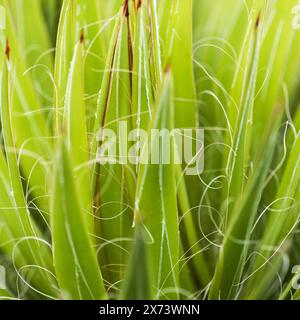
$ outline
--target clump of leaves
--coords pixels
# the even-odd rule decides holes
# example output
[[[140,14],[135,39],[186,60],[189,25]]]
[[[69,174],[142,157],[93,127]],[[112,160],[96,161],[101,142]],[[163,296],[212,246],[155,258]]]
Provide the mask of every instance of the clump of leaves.
[[[0,0],[5,17],[0,31],[1,105],[0,182],[0,265],[5,266],[7,288],[0,290],[1,299],[299,299],[300,291],[296,285],[295,265],[300,264],[299,243],[300,119],[298,85],[300,66],[298,55],[300,43],[297,19],[297,0],[276,1],[260,0],[158,0]],[[205,128],[205,171],[199,176],[186,176],[184,167],[174,164],[130,164],[98,162],[99,134],[104,128],[118,133],[118,123],[126,120],[127,130],[193,128]],[[149,143],[147,156],[151,157],[154,146]]]

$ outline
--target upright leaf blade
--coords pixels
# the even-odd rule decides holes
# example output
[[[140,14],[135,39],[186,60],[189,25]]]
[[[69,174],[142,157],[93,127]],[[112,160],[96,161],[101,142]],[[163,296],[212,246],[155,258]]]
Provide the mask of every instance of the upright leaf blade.
[[[175,168],[171,158],[171,164],[162,164],[162,157],[159,164],[155,164],[151,163],[151,157],[157,149],[154,141],[148,141],[143,148],[142,159],[147,160],[145,165],[142,163],[139,168],[139,175],[137,188],[135,214],[136,224],[142,224],[149,235],[146,239],[150,256],[151,266],[150,264],[151,280],[152,286],[156,293],[156,297],[167,297],[168,293],[164,293],[164,289],[173,290],[171,296],[178,297],[178,270],[179,248],[178,213],[177,207],[175,177]],[[174,128],[173,82],[170,72],[167,71],[157,103],[156,112],[149,130],[154,129],[166,129],[170,131]],[[170,154],[172,155],[173,145],[171,141]],[[163,148],[159,148],[160,156],[162,156]]]
[[[143,231],[139,230],[135,238],[135,243],[132,250],[132,254],[130,263],[128,265],[127,271],[124,282],[121,294],[121,299],[126,300],[149,300],[154,298],[150,280],[149,262],[148,255],[147,246],[145,242],[145,235]]]
[[[86,222],[78,200],[79,197],[75,187],[75,183],[68,152],[65,142],[61,141],[58,148],[59,148],[55,166],[56,170],[53,187],[52,210],[52,219],[51,224],[52,228],[54,261],[58,282],[67,299],[105,299],[106,295],[95,252],[90,239]]]
[[[88,228],[91,233],[94,233],[94,228],[92,206],[92,200],[89,165],[89,150],[86,117],[86,109],[84,101],[84,76],[83,49],[84,35],[82,34],[80,42],[77,43],[75,47],[70,69],[65,99],[64,116],[64,135],[66,136],[68,143],[68,147],[71,157],[71,162],[74,169],[76,185],[78,192],[80,189],[80,202],[83,212],[85,212],[85,219],[88,224]]]

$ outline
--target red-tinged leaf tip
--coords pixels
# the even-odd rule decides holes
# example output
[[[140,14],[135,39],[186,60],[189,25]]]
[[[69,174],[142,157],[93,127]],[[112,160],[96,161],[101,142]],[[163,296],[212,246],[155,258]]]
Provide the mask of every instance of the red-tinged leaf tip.
[[[259,26],[260,22],[260,17],[261,13],[259,13],[256,19],[255,26],[255,30],[257,30]]]
[[[81,29],[80,40],[81,45],[83,43],[85,39],[84,35],[84,31],[82,30]]]
[[[164,69],[164,73],[167,74],[169,74],[171,69],[171,67],[169,63],[167,63]]]
[[[130,16],[129,15],[129,11],[128,0],[125,0],[123,6],[123,15],[126,17]]]
[[[7,60],[10,60],[10,50],[11,52],[9,41],[7,38],[6,43],[6,47],[5,54],[7,58]]]
[[[138,9],[142,6],[142,0],[138,0],[137,10]]]

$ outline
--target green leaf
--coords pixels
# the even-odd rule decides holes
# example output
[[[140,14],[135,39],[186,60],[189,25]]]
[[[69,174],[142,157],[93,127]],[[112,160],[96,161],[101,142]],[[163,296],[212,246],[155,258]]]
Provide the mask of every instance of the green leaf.
[[[153,296],[151,287],[149,267],[149,261],[148,257],[147,246],[145,242],[145,236],[144,232],[140,230],[137,234],[135,238],[135,243],[132,249],[132,255],[127,270],[120,298],[123,300],[149,300],[153,299]]]
[[[95,102],[102,80],[102,75],[105,64],[105,51],[104,30],[107,24],[101,25],[97,9],[97,0],[90,0],[87,6],[84,0],[64,0],[61,12],[57,35],[57,40],[55,64],[55,78],[56,90],[55,94],[56,114],[56,129],[59,132],[62,122],[62,107],[64,102],[65,92],[67,86],[69,70],[73,55],[75,44],[82,34],[84,34],[86,47],[85,58],[85,92],[87,95],[87,113],[92,116],[92,121],[96,110]],[[93,127],[93,121],[90,122],[89,127]]]
[[[271,212],[265,225],[258,253],[256,259],[254,260],[252,270],[253,274],[249,280],[248,288],[252,288],[251,292],[248,292],[249,296],[259,298],[270,285],[270,284],[276,277],[277,268],[275,268],[275,262],[282,254],[284,248],[290,239],[292,233],[298,224],[299,218],[299,202],[300,198],[299,187],[300,165],[300,136],[299,132],[291,150],[286,167],[276,194],[272,208],[275,212]],[[267,281],[262,281],[265,277],[265,273],[274,275]],[[271,248],[276,248],[275,252]],[[272,267],[270,271],[270,266]]]
[[[76,190],[74,178],[72,171],[67,147],[64,141],[59,142],[57,158],[55,164],[56,169],[53,186],[52,209],[52,217],[51,221],[53,244],[54,263],[58,282],[62,291],[64,299],[106,299],[106,294],[100,271],[97,262],[96,255],[89,236],[86,222],[84,218],[84,214],[80,207],[79,200],[79,195]]]
[[[176,128],[196,127],[197,122],[196,95],[194,79],[192,44],[192,0],[181,1],[179,0],[164,0],[163,17],[161,20],[161,28],[162,40],[165,46],[164,51],[164,65],[171,67],[174,77],[175,116],[175,124]]]
[[[174,164],[171,159],[171,164],[163,164],[160,157],[160,164],[151,164],[151,156],[155,151],[155,141],[147,142],[143,148],[142,159],[146,159],[148,164],[141,164],[139,168],[137,191],[136,196],[135,221],[137,225],[141,223],[145,229],[148,235],[146,239],[148,249],[150,257],[150,263],[151,283],[154,290],[156,298],[163,298],[167,296],[178,297],[178,268],[179,242],[178,215],[176,195],[175,172]],[[171,74],[168,72],[165,77],[157,103],[156,111],[150,129],[167,129],[171,131],[174,127],[173,83]],[[171,139],[171,150],[170,154],[172,155],[173,145]],[[148,141],[150,136],[150,130],[148,135]],[[159,152],[162,153],[162,145]]]
[[[60,132],[63,120],[63,108],[69,72],[70,63],[71,63],[73,55],[74,45],[76,41],[75,12],[76,14],[76,0],[64,0],[62,6],[58,28],[57,36],[54,73],[54,78],[56,87],[54,92],[55,108],[55,112],[54,117],[55,121],[54,126],[57,134]]]
[[[53,57],[49,34],[46,25],[42,10],[42,0],[11,0],[6,2],[6,9],[10,11],[13,21],[14,28],[21,51],[25,53],[26,64],[29,68],[28,72],[32,79],[35,89],[38,94],[42,104],[45,109],[44,114],[49,115],[49,107],[52,103],[53,89],[53,85],[51,81],[49,81],[53,71]]]
[[[71,63],[65,99],[64,116],[64,134],[68,143],[68,147],[71,158],[71,162],[74,169],[77,190],[80,191],[80,202],[83,212],[85,212],[85,219],[87,222],[89,231],[94,233],[94,227],[92,207],[92,196],[90,187],[89,154],[88,138],[86,124],[86,113],[84,99],[84,68],[83,43],[84,39],[82,37],[81,41],[76,44],[74,51],[74,55]]]
[[[1,203],[5,210],[1,210],[0,221],[2,231],[1,240],[1,245],[10,255],[17,267],[35,265],[41,268],[34,272],[34,276],[31,282],[38,287],[34,290],[46,296],[54,295],[54,281],[51,275],[52,271],[52,263],[48,244],[42,245],[46,243],[40,236],[40,233],[30,215],[29,209],[25,199],[17,157],[12,129],[11,110],[11,99],[9,86],[10,82],[10,62],[8,59],[3,67],[1,83],[1,121],[4,146],[6,154],[6,161],[1,149],[0,151],[1,187]],[[10,245],[12,234],[14,240]],[[23,282],[27,281],[25,275]]]
[[[132,117],[130,110],[131,104],[131,95],[128,38],[128,28],[126,11],[124,6],[115,18],[115,24],[107,57],[106,66],[101,89],[99,95],[97,110],[95,117],[95,125],[93,136],[91,152],[93,163],[92,173],[94,196],[94,208],[96,237],[99,245],[98,250],[102,268],[103,276],[110,291],[109,293],[113,298],[123,278],[129,254],[129,248],[132,241],[133,229],[132,230],[134,194],[136,179],[135,173],[127,159],[121,159],[121,151],[127,154],[128,147],[126,143],[116,150],[114,161],[105,163],[101,162],[99,158],[99,150],[106,141],[98,141],[105,130],[112,130],[117,139],[117,145],[125,140],[131,127]],[[119,130],[119,121],[126,122],[127,127],[125,131]]]
[[[273,129],[270,134],[264,139],[265,143],[265,147],[263,152],[255,162],[255,170],[253,174],[246,185],[245,190],[236,201],[233,209],[232,218],[227,231],[220,251],[219,258],[210,290],[209,295],[210,299],[237,299],[238,297],[240,286],[242,286],[242,274],[244,270],[249,248],[249,243],[251,236],[251,232],[264,188],[264,184],[273,155],[275,147],[275,142],[277,138],[277,132]],[[274,115],[274,127],[277,128],[279,122],[278,115]]]
[[[19,152],[20,162],[24,176],[27,180],[26,193],[26,198],[31,198],[33,203],[38,205],[40,214],[47,220],[48,206],[47,173],[49,169],[47,162],[51,157],[52,148],[51,143],[51,136],[46,116],[40,109],[40,103],[30,76],[24,73],[27,69],[24,57],[21,53],[22,52],[16,36],[10,11],[11,10],[7,10],[6,22],[7,24],[7,37],[10,56],[11,102],[12,130],[14,135],[15,145]],[[3,53],[6,49],[1,42]]]

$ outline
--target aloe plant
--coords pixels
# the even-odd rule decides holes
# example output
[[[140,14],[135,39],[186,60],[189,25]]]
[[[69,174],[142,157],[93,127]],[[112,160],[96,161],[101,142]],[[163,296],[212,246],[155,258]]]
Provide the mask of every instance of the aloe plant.
[[[0,104],[1,108],[0,173],[0,266],[5,269],[6,279],[1,279],[0,299],[73,299],[77,300],[144,299],[300,299],[297,270],[300,260],[299,250],[300,114],[299,86],[300,12],[297,0],[112,0],[0,0]],[[178,163],[180,151],[187,154],[186,136],[176,134],[188,129],[196,142],[195,133],[200,129],[204,130],[204,170],[189,175],[190,163]],[[102,161],[100,150],[114,153],[115,158]],[[171,139],[169,150],[163,144],[166,136]],[[158,133],[158,140],[149,140],[153,132]]]

